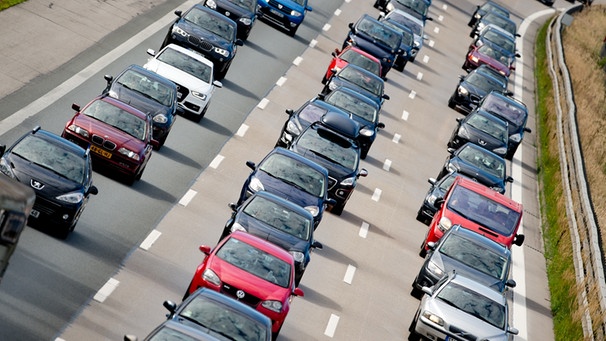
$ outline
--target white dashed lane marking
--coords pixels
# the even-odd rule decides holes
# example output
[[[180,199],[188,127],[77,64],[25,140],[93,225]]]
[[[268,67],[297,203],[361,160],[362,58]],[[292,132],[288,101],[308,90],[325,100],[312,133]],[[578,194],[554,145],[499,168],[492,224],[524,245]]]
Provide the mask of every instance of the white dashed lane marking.
[[[220,155],[217,155],[210,164],[209,167],[215,169],[217,169],[222,161],[224,160],[224,156]]]
[[[409,112],[405,110],[404,110],[401,117],[403,119],[401,120],[407,121],[409,117]]]
[[[416,96],[416,92],[413,90],[412,89],[408,97],[411,99],[414,99]]]
[[[357,268],[351,265],[348,265],[343,281],[348,284],[351,284],[353,280],[353,279],[356,269]]]
[[[378,202],[382,193],[382,190],[376,188],[371,198],[374,201]]]
[[[286,77],[280,77],[276,83],[276,85],[280,86],[280,87],[284,85],[287,79]]]
[[[368,231],[370,226],[368,223],[364,222],[363,221],[359,231],[359,236],[362,238],[366,238],[368,234]]]
[[[334,334],[336,330],[339,320],[340,319],[338,315],[332,314],[331,315],[331,316],[326,327],[324,334],[329,337],[334,337]]]
[[[258,108],[262,110],[265,109],[265,108],[269,102],[270,101],[266,98],[264,98],[258,103],[257,108]]]
[[[388,159],[386,159],[383,165],[383,170],[388,171],[389,171],[392,163],[392,161]]]
[[[401,135],[399,134],[394,134],[394,137],[392,138],[392,142],[397,143],[399,143],[400,138],[401,140]]]
[[[429,59],[430,59],[429,56],[425,55],[423,58],[423,62],[426,63],[428,63]]]
[[[180,200],[179,203],[182,206],[187,206],[192,199],[194,198],[197,193],[198,192],[190,189]]]
[[[299,56],[295,58],[293,62],[293,63],[295,66],[299,66],[300,64],[303,60],[303,58]]]
[[[237,132],[236,133],[237,136],[242,137],[244,136],[249,128],[249,126],[245,124],[242,124],[239,128]]]
[[[325,24],[322,29],[323,31],[327,31],[330,30],[331,26],[330,24]]]
[[[139,247],[144,250],[149,250],[155,241],[160,237],[161,233],[157,230],[153,229],[145,239],[140,245]]]
[[[94,300],[102,303],[115,290],[119,284],[119,281],[111,277],[95,295],[93,298]]]

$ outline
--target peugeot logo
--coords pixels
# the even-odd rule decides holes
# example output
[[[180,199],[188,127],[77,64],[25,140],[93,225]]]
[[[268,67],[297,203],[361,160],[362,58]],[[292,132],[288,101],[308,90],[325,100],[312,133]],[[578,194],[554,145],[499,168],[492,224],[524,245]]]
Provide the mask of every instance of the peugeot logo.
[[[229,17],[230,16],[230,12],[228,11],[226,11],[225,14],[225,16]]]
[[[33,179],[32,178],[30,183],[33,188],[37,190],[40,190],[44,188],[45,186],[44,184],[36,180]]]
[[[478,140],[478,142],[481,146],[485,146],[488,144],[483,140]]]
[[[245,294],[246,293],[242,290],[237,290],[236,295],[238,299],[240,299],[244,298]]]

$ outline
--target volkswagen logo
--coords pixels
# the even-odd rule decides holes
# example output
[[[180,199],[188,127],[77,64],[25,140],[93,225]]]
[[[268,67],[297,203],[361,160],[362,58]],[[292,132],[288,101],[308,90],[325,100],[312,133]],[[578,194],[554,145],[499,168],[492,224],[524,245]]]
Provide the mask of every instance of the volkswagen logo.
[[[278,3],[278,8],[281,9],[283,8],[283,5],[279,4]]]
[[[487,144],[484,140],[478,140],[479,145],[484,146],[488,145]]]
[[[237,290],[236,295],[238,299],[240,299],[244,298],[245,294],[246,293],[242,290]]]
[[[229,17],[230,16],[230,12],[229,11],[225,11],[225,16]]]
[[[36,180],[32,179],[31,179],[30,183],[31,185],[34,189],[39,190],[43,189],[45,186],[44,184]]]

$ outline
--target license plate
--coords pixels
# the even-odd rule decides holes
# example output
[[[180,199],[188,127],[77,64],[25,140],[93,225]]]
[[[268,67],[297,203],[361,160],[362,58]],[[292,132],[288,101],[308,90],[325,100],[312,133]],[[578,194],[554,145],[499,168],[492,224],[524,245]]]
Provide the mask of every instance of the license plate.
[[[284,14],[276,10],[272,9],[270,9],[270,12],[277,16],[282,18],[283,16],[284,18]]]
[[[32,209],[30,213],[31,216],[35,218],[38,218],[40,213],[39,211],[35,210]]]
[[[94,145],[91,145],[90,147],[91,151],[92,151],[105,157],[109,159],[110,158],[112,157],[112,153],[106,151],[101,148]]]

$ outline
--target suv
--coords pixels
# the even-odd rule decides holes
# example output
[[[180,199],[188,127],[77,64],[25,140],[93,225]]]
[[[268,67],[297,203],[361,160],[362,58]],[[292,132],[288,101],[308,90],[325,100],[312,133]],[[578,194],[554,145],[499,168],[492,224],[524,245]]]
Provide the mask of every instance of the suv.
[[[170,27],[168,32],[161,46],[161,49],[172,43],[197,51],[214,63],[214,78],[220,80],[224,78],[237,52],[237,46],[243,46],[242,40],[237,38],[237,24],[226,16],[218,12],[199,4],[196,4],[184,13],[180,10],[174,11],[178,18]]]
[[[297,30],[303,21],[306,13],[312,11],[312,7],[308,6],[308,0],[258,0],[258,16],[262,19],[266,20],[287,30],[290,36],[295,36]]]
[[[319,164],[327,169],[329,178],[328,187],[328,196],[337,202],[331,208],[332,213],[340,215],[354,190],[359,177],[366,177],[368,173],[366,169],[360,169],[360,148],[356,141],[359,134],[359,125],[346,115],[330,112],[322,117],[321,121],[313,123],[295,139],[289,149]]]

